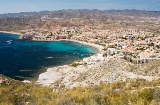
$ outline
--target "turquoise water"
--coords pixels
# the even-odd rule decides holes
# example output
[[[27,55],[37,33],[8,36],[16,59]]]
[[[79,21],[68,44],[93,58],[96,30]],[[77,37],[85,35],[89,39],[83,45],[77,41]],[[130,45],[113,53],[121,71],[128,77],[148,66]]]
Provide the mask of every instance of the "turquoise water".
[[[57,66],[72,63],[72,62],[77,60],[81,60],[85,57],[88,57],[98,52],[95,48],[78,43],[69,41],[65,41],[47,42],[38,42],[26,40],[22,40],[18,39],[18,35],[16,35],[5,33],[0,33],[0,74],[2,74],[18,80],[23,80],[37,78],[39,74],[43,72],[49,67]]]

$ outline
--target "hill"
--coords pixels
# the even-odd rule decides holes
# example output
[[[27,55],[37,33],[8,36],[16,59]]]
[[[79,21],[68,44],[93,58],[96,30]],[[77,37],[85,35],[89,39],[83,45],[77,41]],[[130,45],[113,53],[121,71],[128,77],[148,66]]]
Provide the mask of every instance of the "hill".
[[[74,10],[71,9],[67,10],[48,11],[32,12],[26,12],[16,13],[4,14],[0,14],[0,30],[7,31],[11,31],[35,29],[40,29],[42,28],[50,31],[54,29],[56,29],[56,27],[72,27],[76,26],[77,27],[86,26],[91,26],[98,29],[97,25],[101,24],[100,30],[101,29],[113,29],[118,27],[119,28],[132,28],[136,26],[137,27],[145,29],[152,29],[152,31],[158,30],[158,26],[154,27],[153,28],[153,24],[157,24],[158,20],[160,16],[160,12],[158,11],[152,11],[132,10],[95,10],[97,9],[90,10],[86,9],[82,9]],[[152,27],[149,26],[152,25]]]
[[[126,61],[112,59],[104,64],[103,66],[101,63],[101,69],[97,68],[91,69],[90,70],[79,77],[74,82],[80,81],[83,82],[83,81],[91,79],[93,84],[88,85],[90,86],[86,86],[80,87],[78,86],[71,89],[67,89],[63,87],[59,88],[55,88],[45,87],[32,83],[23,83],[4,76],[0,74],[0,105],[55,105],[159,105],[160,103],[160,79],[149,81],[144,78],[135,78],[126,79],[126,81],[118,80],[113,80],[113,82],[107,83],[106,81],[102,81],[98,84],[96,84],[99,79],[100,81],[102,77],[107,79],[107,77],[103,77],[108,74],[106,73],[112,72],[116,72],[121,71],[120,69],[127,72],[131,70],[136,71],[134,70],[138,70],[135,64],[128,63],[127,65]],[[137,65],[137,66],[141,66],[140,72],[137,73],[140,75],[147,75],[151,73],[153,77],[154,76],[158,76],[160,75],[156,73],[152,73],[155,71],[160,67],[159,64],[160,61],[153,61],[153,62],[146,64]],[[113,73],[111,73],[110,78],[114,77]],[[120,75],[116,75],[118,76],[114,79],[119,78]],[[123,65],[119,65],[120,62]],[[145,73],[147,74],[143,74],[143,72]]]
[[[159,105],[160,103],[160,80],[155,80],[151,82],[149,82],[145,80],[139,79],[135,79],[137,80],[129,80],[125,82],[120,81],[108,84],[106,83],[102,83],[98,85],[92,86],[80,87],[76,87],[72,89],[65,89],[55,90],[51,88],[39,86],[39,85],[23,83],[17,84],[11,84],[7,85],[3,84],[0,84],[0,105],[52,105]]]

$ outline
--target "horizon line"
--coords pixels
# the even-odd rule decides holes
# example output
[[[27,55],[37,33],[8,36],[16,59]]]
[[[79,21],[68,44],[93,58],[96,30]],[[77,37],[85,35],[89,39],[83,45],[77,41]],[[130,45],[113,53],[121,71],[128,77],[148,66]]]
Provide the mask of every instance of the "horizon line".
[[[143,10],[139,9],[87,9],[83,8],[85,9],[64,9],[50,10],[45,10],[33,11],[29,11],[15,12],[1,13],[0,14],[1,15],[9,14],[13,14],[26,13],[32,13],[37,12],[35,13],[42,12],[46,12],[44,11],[49,12],[57,11],[64,10],[93,10],[104,11],[108,10],[106,11],[113,10],[117,11],[116,10],[118,11],[119,10],[123,11],[124,10],[131,10],[140,11],[153,12],[160,12],[159,10],[145,10],[141,9]]]

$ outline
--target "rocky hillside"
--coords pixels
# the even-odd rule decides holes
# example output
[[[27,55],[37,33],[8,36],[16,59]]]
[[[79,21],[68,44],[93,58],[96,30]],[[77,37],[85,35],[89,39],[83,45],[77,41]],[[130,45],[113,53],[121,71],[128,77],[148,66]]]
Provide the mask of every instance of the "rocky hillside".
[[[0,85],[14,85],[21,84],[21,82],[10,78],[5,76],[1,74],[0,75]]]
[[[101,65],[101,69],[109,71],[121,71],[119,70],[123,71],[132,72],[138,75],[149,76],[153,76],[160,77],[160,60],[155,60],[151,62],[143,64],[134,64],[129,62],[122,59],[109,59],[111,60],[107,60],[107,61],[102,63]]]
[[[99,25],[99,29],[103,29],[130,28],[138,27],[144,29],[151,29],[156,32],[159,30],[159,24],[158,26],[159,21],[160,13],[159,11],[151,11],[131,10],[98,10],[94,9],[94,10],[83,9],[79,9],[77,10],[66,10],[50,11],[32,12],[28,12],[4,14],[0,14],[0,30],[9,31],[25,30],[32,29],[42,28],[50,31],[55,30],[56,27],[75,27],[88,26],[92,26],[93,29],[98,28]],[[156,25],[156,26],[153,25],[157,24]]]
[[[122,59],[117,59],[113,58],[96,64],[93,66],[87,65],[83,66],[81,65],[75,68],[70,66],[64,66],[56,67],[52,69],[50,69],[50,74],[52,74],[51,72],[53,71],[53,75],[54,74],[57,74],[58,78],[56,80],[54,77],[54,81],[51,83],[48,83],[49,80],[42,80],[41,83],[45,85],[49,85],[50,84],[51,87],[59,88],[63,87],[64,88],[72,88],[78,86],[99,85],[98,84],[105,82],[106,83],[110,83],[120,81],[126,81],[132,79],[142,79],[150,81],[160,78],[160,62],[159,60],[144,64],[134,64],[129,62]]]
[[[68,66],[58,67],[59,72],[60,71],[64,73],[61,75],[67,75],[56,83],[51,85],[57,86],[51,88],[31,83],[23,83],[4,76],[0,74],[0,105],[58,105],[160,105],[160,78],[152,81],[147,81],[148,78],[153,77],[160,76],[156,73],[156,69],[160,67],[159,63],[160,61],[154,61],[147,64],[136,65],[121,59],[111,59],[98,64],[93,67],[85,66],[85,67],[81,65],[79,69],[84,67],[84,70],[80,71],[74,71],[73,66],[71,70],[67,69]],[[66,89],[65,86],[69,86],[73,89]],[[142,71],[135,74],[136,70]],[[140,65],[141,69],[137,69]],[[89,84],[89,86],[85,86],[85,84]],[[62,69],[63,68],[66,70],[62,71]],[[147,76],[150,74],[153,76]],[[125,80],[127,81],[120,81]]]
[[[159,105],[160,103],[160,80],[155,80],[151,82],[149,82],[145,80],[139,79],[135,79],[137,80],[132,80],[124,82],[121,81],[108,84],[106,83],[102,83],[98,85],[94,86],[76,87],[72,89],[62,89],[57,90],[46,87],[39,86],[34,84],[30,84],[24,83],[20,84],[0,85],[0,105],[52,105]]]

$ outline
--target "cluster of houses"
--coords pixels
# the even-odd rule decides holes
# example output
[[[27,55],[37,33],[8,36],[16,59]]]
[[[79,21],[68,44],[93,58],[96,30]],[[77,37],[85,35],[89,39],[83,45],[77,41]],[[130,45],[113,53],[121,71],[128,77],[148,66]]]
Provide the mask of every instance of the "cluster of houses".
[[[77,40],[86,41],[86,42],[99,44],[104,46],[106,50],[106,55],[109,57],[120,57],[129,61],[137,63],[143,63],[151,61],[155,59],[160,59],[160,35],[156,35],[152,33],[137,29],[119,29],[115,30],[97,30],[83,32],[83,34],[78,36],[73,36],[72,39]]]
[[[129,59],[130,57],[130,61],[134,61],[135,57],[137,59],[149,59],[154,58],[152,59],[158,58],[156,59],[160,58],[160,35],[156,35],[150,32],[148,32],[138,29],[124,29],[124,28],[113,30],[95,30],[97,29],[92,30],[91,28],[86,26],[87,27],[82,27],[78,28],[74,27],[69,28],[65,27],[63,28],[59,28],[53,31],[54,32],[44,31],[38,32],[33,30],[28,32],[22,36],[20,37],[27,38],[37,41],[53,41],[63,39],[70,39],[82,41],[86,42],[91,43],[99,44],[105,47],[106,51],[106,55],[109,57],[118,57],[116,56],[122,57],[120,56],[126,57],[123,59]]]
[[[74,28],[70,28],[70,29],[66,27],[64,28],[62,28],[54,30],[53,32],[45,30],[30,30],[26,32],[24,32],[26,33],[22,35],[21,34],[20,39],[28,39],[36,41],[52,41],[64,39],[72,39],[70,38],[74,35],[80,34],[81,32],[81,31],[75,28],[74,30]]]

